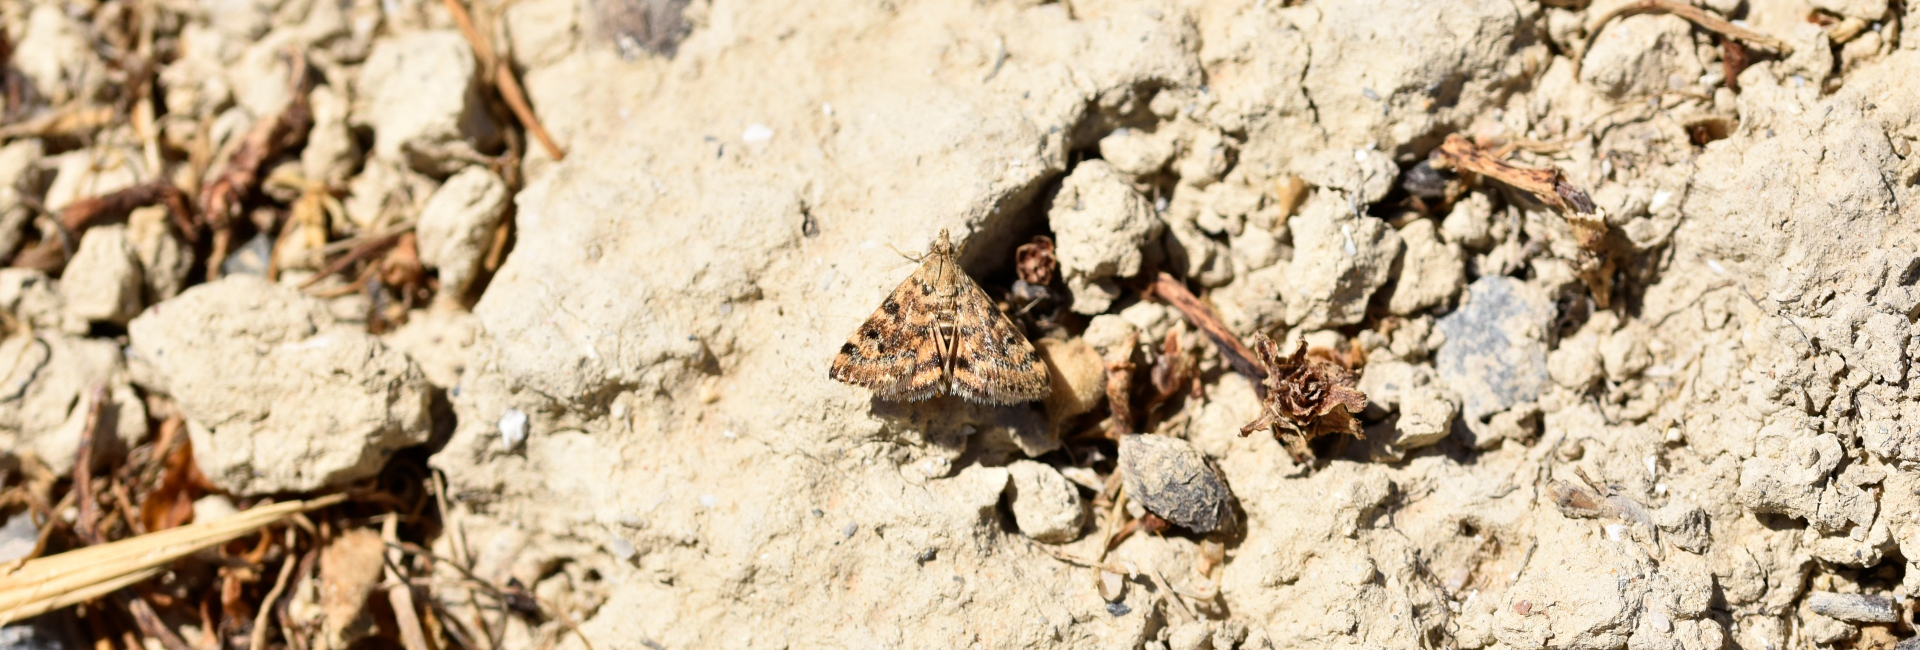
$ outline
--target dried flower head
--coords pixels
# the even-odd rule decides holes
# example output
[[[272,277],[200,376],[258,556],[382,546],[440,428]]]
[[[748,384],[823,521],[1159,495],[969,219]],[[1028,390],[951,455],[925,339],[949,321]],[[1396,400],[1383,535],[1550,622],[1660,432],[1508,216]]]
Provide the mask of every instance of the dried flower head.
[[[1054,242],[1047,236],[1036,236],[1028,243],[1018,247],[1015,254],[1017,271],[1019,278],[1029,284],[1044,287],[1052,283],[1057,265]]]
[[[1267,370],[1263,383],[1266,393],[1259,417],[1241,429],[1241,436],[1265,428],[1271,429],[1297,462],[1304,463],[1313,458],[1306,442],[1327,433],[1342,432],[1363,438],[1361,427],[1353,415],[1366,407],[1367,397],[1355,387],[1355,376],[1347,368],[1320,355],[1310,358],[1304,341],[1291,356],[1281,356],[1275,342],[1263,334],[1255,336],[1254,353]]]

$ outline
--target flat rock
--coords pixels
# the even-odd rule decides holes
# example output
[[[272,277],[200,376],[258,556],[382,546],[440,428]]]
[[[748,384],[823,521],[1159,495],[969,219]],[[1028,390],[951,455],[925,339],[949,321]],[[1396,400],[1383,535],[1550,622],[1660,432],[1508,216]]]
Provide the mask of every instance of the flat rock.
[[[90,228],[82,238],[78,249],[61,276],[60,291],[66,298],[66,309],[77,318],[123,325],[140,311],[143,305],[144,273],[129,238],[128,228],[124,224]]]
[[[1021,460],[1006,466],[1011,479],[1010,486],[1011,508],[1016,523],[1022,533],[1038,541],[1057,544],[1071,542],[1079,536],[1085,516],[1085,512],[1080,495],[1075,487],[1050,465],[1030,460]]]
[[[429,434],[429,386],[423,373],[409,358],[355,327],[336,324],[322,302],[256,277],[235,276],[191,288],[176,298],[155,306],[130,324],[131,354],[150,369],[145,378],[151,389],[171,394],[185,413],[199,468],[219,487],[239,495],[312,490],[339,486],[377,473],[395,450],[424,442]]]
[[[466,294],[492,241],[494,230],[505,213],[511,195],[504,181],[482,166],[471,166],[450,177],[426,202],[421,211],[416,229],[422,262],[438,269],[441,289],[435,296],[443,302],[457,302]]]
[[[1462,413],[1470,427],[1517,404],[1536,400],[1548,384],[1546,343],[1541,339],[1553,315],[1553,303],[1520,281],[1506,276],[1485,276],[1468,286],[1466,304],[1438,321],[1437,326],[1447,339],[1435,356],[1441,384],[1452,388],[1462,396]]]
[[[367,120],[375,134],[373,156],[405,160],[415,169],[430,173],[454,171],[446,166],[461,157],[449,153],[458,150],[470,153],[476,144],[483,148],[500,137],[473,83],[476,67],[471,49],[464,38],[454,30],[416,32],[378,41],[368,58],[358,94],[368,102],[364,109],[354,111],[355,118]]]
[[[1355,217],[1346,201],[1322,190],[1312,196],[1299,214],[1288,222],[1297,249],[1286,273],[1287,320],[1309,330],[1341,326],[1359,322],[1365,315],[1366,307],[1372,295],[1390,279],[1394,261],[1401,254],[1402,242],[1398,233],[1376,217]]]
[[[1119,294],[1119,288],[1110,279],[1138,275],[1144,257],[1143,248],[1160,234],[1164,226],[1155,214],[1152,205],[1104,161],[1089,161],[1078,166],[1065,180],[1048,213],[1055,234],[1060,267],[1074,298],[1072,310],[1085,314],[1097,314],[1105,311]]]

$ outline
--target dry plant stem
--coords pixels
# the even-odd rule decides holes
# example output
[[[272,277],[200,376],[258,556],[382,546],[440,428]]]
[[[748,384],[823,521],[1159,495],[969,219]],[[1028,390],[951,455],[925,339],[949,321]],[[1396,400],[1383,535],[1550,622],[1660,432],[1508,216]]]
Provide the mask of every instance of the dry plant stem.
[[[156,640],[168,650],[196,650],[162,620],[149,602],[139,596],[129,594],[127,590],[122,590],[115,598],[132,615],[142,635]]]
[[[404,557],[398,550],[388,550],[386,561],[386,580],[390,585],[386,591],[393,610],[403,644],[409,650],[432,650],[432,646],[428,643],[413,600],[412,587],[398,569]],[[398,514],[389,514],[382,524],[382,539],[391,545],[398,541],[397,531]]]
[[[469,42],[482,67],[492,74],[495,87],[518,121],[535,135],[549,155],[556,161],[564,159],[565,153],[553,140],[536,117],[527,101],[517,79],[505,61],[495,56],[490,42],[476,28],[469,13],[459,0],[443,0],[453,18]]]
[[[114,122],[115,116],[112,107],[85,107],[78,103],[72,103],[33,119],[0,127],[0,140],[5,140],[24,137],[45,137],[68,136],[92,131]]]
[[[510,233],[511,219],[503,219],[495,228],[488,251],[483,263],[483,268],[489,273],[497,272],[503,260]]]
[[[1152,295],[1176,308],[1192,324],[1198,328],[1212,340],[1230,365],[1252,383],[1260,397],[1264,398],[1264,388],[1261,383],[1267,374],[1253,361],[1253,352],[1242,343],[1231,333],[1213,310],[1188,291],[1182,283],[1165,273],[1161,273],[1151,288]]]
[[[404,234],[411,233],[411,224],[407,228],[363,240],[340,258],[333,261],[320,273],[302,283],[298,288],[303,291],[312,287],[324,279],[342,271],[355,262],[396,245]],[[359,290],[356,281],[353,291]]]
[[[1594,206],[1586,193],[1566,181],[1563,173],[1556,169],[1537,169],[1514,166],[1501,160],[1458,134],[1452,134],[1435,151],[1436,160],[1457,169],[1489,177],[1533,195],[1544,203],[1565,213],[1570,212],[1589,214],[1594,213]]]
[[[1096,562],[1104,562],[1115,536],[1115,529],[1124,515],[1127,496],[1123,483],[1115,492],[1112,505],[1102,527],[1101,542],[1096,557]]]
[[[1699,27],[1726,37],[1737,39],[1773,50],[1784,56],[1792,55],[1793,48],[1785,41],[1741,27],[1699,8],[1677,0],[1639,0],[1613,9],[1589,22],[1587,40],[1583,43],[1579,56],[1573,58],[1573,74],[1578,77],[1580,63],[1606,25],[1614,19],[1632,15],[1655,13],[1675,15],[1691,22]]]
[[[474,586],[481,587],[494,597],[503,601],[509,596],[505,591],[473,574],[471,570],[450,559],[442,557],[414,543],[398,541],[386,541],[388,547],[410,554],[428,558],[456,569]],[[568,615],[557,606],[535,597],[535,602],[541,609],[543,613],[550,613],[565,626],[575,633],[587,650],[593,650],[593,645]]]
[[[280,115],[255,123],[220,174],[204,187],[199,196],[201,216],[213,231],[213,247],[207,262],[208,280],[218,279],[221,266],[230,249],[233,223],[242,205],[257,187],[262,166],[287,148],[304,140],[312,124],[312,117],[307,90],[308,64],[304,54],[290,51],[292,67],[290,82],[292,99]]]
[[[340,503],[346,496],[337,494],[305,501],[295,501],[256,507],[218,521],[192,524],[110,543],[90,546],[25,562],[11,573],[0,575],[0,625],[110,594],[121,588],[157,575],[175,560],[245,535],[295,512],[316,509]]]
[[[22,251],[12,262],[15,267],[36,269],[55,275],[63,268],[82,234],[91,227],[107,222],[123,219],[134,209],[158,204],[167,206],[175,226],[191,241],[194,237],[194,229],[185,194],[163,179],[131,187],[101,196],[75,202],[62,209],[58,219],[64,234],[55,234],[32,248]]]
[[[444,526],[451,538],[453,552],[456,558],[446,563],[472,578],[468,567],[473,561],[464,533],[463,522],[457,513],[450,509],[446,495],[447,484],[444,472],[437,469],[432,473],[432,491]],[[474,591],[470,589],[466,591],[468,607],[473,614],[475,627],[479,630],[479,637],[487,639],[489,645],[484,648],[468,645],[478,650],[492,650],[492,638]],[[444,616],[449,620],[458,621],[449,612]]]
[[[93,454],[101,412],[107,399],[107,386],[103,383],[96,385],[91,393],[91,403],[81,437],[72,474],[74,481],[73,491],[78,494],[78,512],[75,522],[76,532],[85,544],[96,545],[104,542],[96,529],[100,517],[92,477]]]
[[[296,540],[294,527],[287,527],[284,534],[284,546],[286,553],[274,585],[263,600],[255,616],[248,649],[266,649],[267,633],[270,613],[277,609],[275,605],[284,592],[298,559],[293,553]]]
[[[1139,335],[1137,331],[1129,334],[1122,344],[1109,351],[1105,362],[1107,374],[1106,394],[1112,414],[1107,431],[1107,438],[1117,440],[1123,435],[1133,432],[1134,420],[1130,404],[1131,382],[1134,366],[1131,361],[1131,356],[1138,343]]]

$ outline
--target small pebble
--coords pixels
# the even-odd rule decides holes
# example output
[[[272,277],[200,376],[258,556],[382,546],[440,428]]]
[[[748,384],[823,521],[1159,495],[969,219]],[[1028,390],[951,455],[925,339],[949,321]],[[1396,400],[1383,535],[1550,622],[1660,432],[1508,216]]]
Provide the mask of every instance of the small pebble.
[[[607,550],[618,559],[622,561],[629,561],[635,557],[638,553],[637,549],[631,542],[624,538],[617,535],[611,535],[607,542]]]
[[[756,143],[765,142],[773,138],[774,132],[771,128],[761,124],[756,123],[748,126],[743,132],[741,136],[742,141],[748,143]]]
[[[1111,602],[1106,605],[1106,609],[1111,616],[1118,617],[1124,616],[1128,614],[1132,611],[1131,607],[1121,602]]]
[[[1222,480],[1200,453],[1187,441],[1166,436],[1133,434],[1122,437],[1119,452],[1119,468],[1130,504],[1137,502],[1147,510],[1170,522],[1198,533],[1211,533],[1226,523],[1231,513],[1231,496]]]
[[[1891,598],[1883,596],[1812,591],[1807,594],[1806,599],[1809,608],[1820,615],[1855,623],[1887,624],[1899,621],[1902,608]]]
[[[935,559],[937,555],[937,550],[933,548],[929,548],[921,550],[914,556],[917,563],[924,564]]]
[[[517,448],[526,440],[528,432],[528,415],[516,408],[507,408],[499,420],[498,425],[504,446],[509,449]]]
[[[698,500],[702,507],[707,508],[713,508],[717,502],[716,496],[710,495],[701,495]]]
[[[842,529],[842,533],[844,537],[850,538],[855,535],[858,529],[858,525],[853,522],[848,522]]]

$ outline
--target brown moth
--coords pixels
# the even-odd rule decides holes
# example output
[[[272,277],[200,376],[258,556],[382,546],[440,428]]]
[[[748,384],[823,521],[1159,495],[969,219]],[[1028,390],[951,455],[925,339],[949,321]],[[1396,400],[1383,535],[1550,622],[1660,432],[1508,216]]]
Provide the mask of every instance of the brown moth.
[[[832,379],[873,390],[882,399],[919,401],[947,393],[979,403],[1010,404],[1042,399],[1051,392],[1047,367],[1031,344],[958,264],[948,233],[944,229],[916,272],[898,286],[840,349],[828,375]]]

